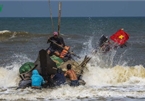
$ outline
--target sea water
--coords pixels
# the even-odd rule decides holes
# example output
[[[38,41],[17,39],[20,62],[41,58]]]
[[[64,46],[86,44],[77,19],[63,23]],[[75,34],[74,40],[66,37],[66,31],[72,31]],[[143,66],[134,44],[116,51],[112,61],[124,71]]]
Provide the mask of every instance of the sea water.
[[[86,100],[103,101],[145,101],[145,64],[144,60],[145,56],[145,40],[144,42],[145,34],[144,36],[145,28],[145,18],[137,17],[107,17],[103,18],[99,17],[77,17],[79,18],[71,17],[62,17],[61,20],[61,25],[60,29],[61,35],[64,39],[66,45],[71,46],[71,51],[80,56],[80,59],[73,57],[76,61],[82,61],[86,54],[92,58],[87,65],[87,67],[84,71],[82,78],[86,83],[86,86],[71,87],[67,85],[62,86],[51,89],[47,88],[48,89],[43,88],[42,90],[36,90],[29,88],[15,90],[20,80],[19,75],[19,67],[26,62],[34,62],[38,55],[39,50],[48,48],[47,39],[51,36],[53,31],[51,22],[50,18],[0,18],[0,82],[0,100],[37,100],[44,101],[53,100],[58,101],[73,100],[88,101]],[[124,28],[124,31],[128,33],[130,37],[127,43],[127,47],[121,48],[116,49],[118,50],[113,50],[105,54],[100,53],[92,54],[93,49],[98,49],[98,45],[99,39],[102,35],[109,37],[121,28]],[[53,18],[54,26],[54,31],[57,31],[57,18]]]

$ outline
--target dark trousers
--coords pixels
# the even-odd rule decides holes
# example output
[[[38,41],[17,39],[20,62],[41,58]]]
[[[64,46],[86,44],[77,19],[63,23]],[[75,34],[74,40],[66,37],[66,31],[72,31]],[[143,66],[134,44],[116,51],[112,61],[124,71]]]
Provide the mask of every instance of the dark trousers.
[[[79,84],[78,80],[71,80],[70,86],[79,86]]]

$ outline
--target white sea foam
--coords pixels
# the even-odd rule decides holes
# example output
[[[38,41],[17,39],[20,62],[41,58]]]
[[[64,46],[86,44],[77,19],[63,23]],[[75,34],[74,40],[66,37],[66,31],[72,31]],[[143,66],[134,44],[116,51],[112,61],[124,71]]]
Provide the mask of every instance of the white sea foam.
[[[6,30],[2,30],[1,32],[0,30],[0,34],[9,33],[12,31]]]
[[[0,83],[0,87],[5,87],[3,88],[8,87],[16,86],[19,80],[20,80],[18,74],[18,69],[15,68],[10,70],[6,69],[1,67],[0,70],[0,78],[1,82]]]

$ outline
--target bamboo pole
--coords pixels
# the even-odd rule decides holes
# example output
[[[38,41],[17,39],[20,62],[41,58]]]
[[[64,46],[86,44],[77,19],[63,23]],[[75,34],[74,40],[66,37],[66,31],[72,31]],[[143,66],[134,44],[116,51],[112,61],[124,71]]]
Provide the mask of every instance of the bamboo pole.
[[[48,1],[49,5],[49,8],[51,20],[52,26],[52,34],[54,31],[54,25],[52,15],[52,11],[50,3],[50,0]]]
[[[59,2],[59,6],[58,11],[59,9],[58,16],[58,33],[60,36],[60,29],[61,17],[61,12],[62,2]]]

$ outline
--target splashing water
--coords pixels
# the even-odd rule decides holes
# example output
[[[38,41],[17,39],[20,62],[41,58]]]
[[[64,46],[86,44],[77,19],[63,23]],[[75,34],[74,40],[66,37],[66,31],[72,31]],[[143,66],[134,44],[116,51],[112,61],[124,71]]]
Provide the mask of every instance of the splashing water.
[[[3,87],[5,88],[10,87],[17,86],[20,79],[18,74],[19,72],[18,65],[17,64],[13,65],[16,67],[12,69],[1,68],[3,67],[0,68],[0,80],[1,80],[0,84],[0,88],[4,88]]]
[[[132,78],[140,78],[145,79],[145,68],[141,65],[129,67],[130,66],[125,66],[124,64],[126,64],[126,60],[123,64],[123,62],[121,59],[123,56],[123,54],[128,50],[126,50],[120,55],[120,60],[119,58],[118,64],[121,64],[122,62],[122,65],[117,65],[116,63],[113,67],[114,58],[116,54],[117,50],[112,50],[106,54],[105,52],[105,54],[97,52],[96,54],[92,54],[90,55],[91,59],[88,65],[86,66],[88,67],[85,71],[83,75],[83,79],[86,81],[86,85],[90,86],[94,86],[99,85],[97,86],[104,85],[113,85],[128,84],[126,83],[127,81],[129,85],[133,83],[129,83],[130,80],[132,80]],[[90,38],[89,43],[86,49],[92,49],[91,45],[92,45],[90,40],[93,38]],[[141,82],[136,82],[136,80],[133,82],[139,84]],[[88,51],[89,50],[85,51],[88,52]],[[144,80],[143,81],[144,83]]]
[[[100,53],[95,54],[91,54],[91,50],[93,50],[93,47],[91,46],[92,38],[90,38],[89,42],[85,44],[87,48],[86,49],[85,47],[81,54],[83,56],[90,52],[89,56],[92,57],[90,62],[87,64],[87,68],[86,68],[82,77],[84,81],[85,80],[86,84],[85,86],[71,87],[69,85],[65,85],[57,88],[52,89],[46,88],[48,89],[36,90],[29,88],[16,90],[15,88],[11,88],[18,85],[19,81],[20,80],[18,70],[19,72],[19,68],[24,62],[33,61],[26,56],[28,55],[20,54],[21,55],[15,54],[12,58],[14,61],[8,65],[0,68],[0,99],[13,100],[39,100],[43,101],[52,100],[56,101],[61,100],[63,101],[68,100],[91,100],[93,99],[98,100],[102,100],[107,101],[111,99],[120,98],[127,98],[123,101],[127,100],[125,101],[133,100],[129,98],[139,99],[137,98],[143,98],[145,95],[145,86],[144,88],[145,80],[145,68],[141,65],[131,66],[117,65],[113,65],[115,54],[116,56],[116,50],[111,51],[107,54],[103,55]],[[118,63],[122,62],[120,56],[120,59]]]
[[[10,87],[17,86],[20,80],[19,73],[19,69],[23,63],[28,62],[26,61],[31,61],[29,62],[33,61],[30,59],[25,55],[14,54],[11,59],[15,60],[13,61],[12,62],[7,64],[7,65],[4,66],[6,67],[0,67],[0,78],[1,82],[0,83],[0,87],[5,87],[3,88],[7,87]]]

